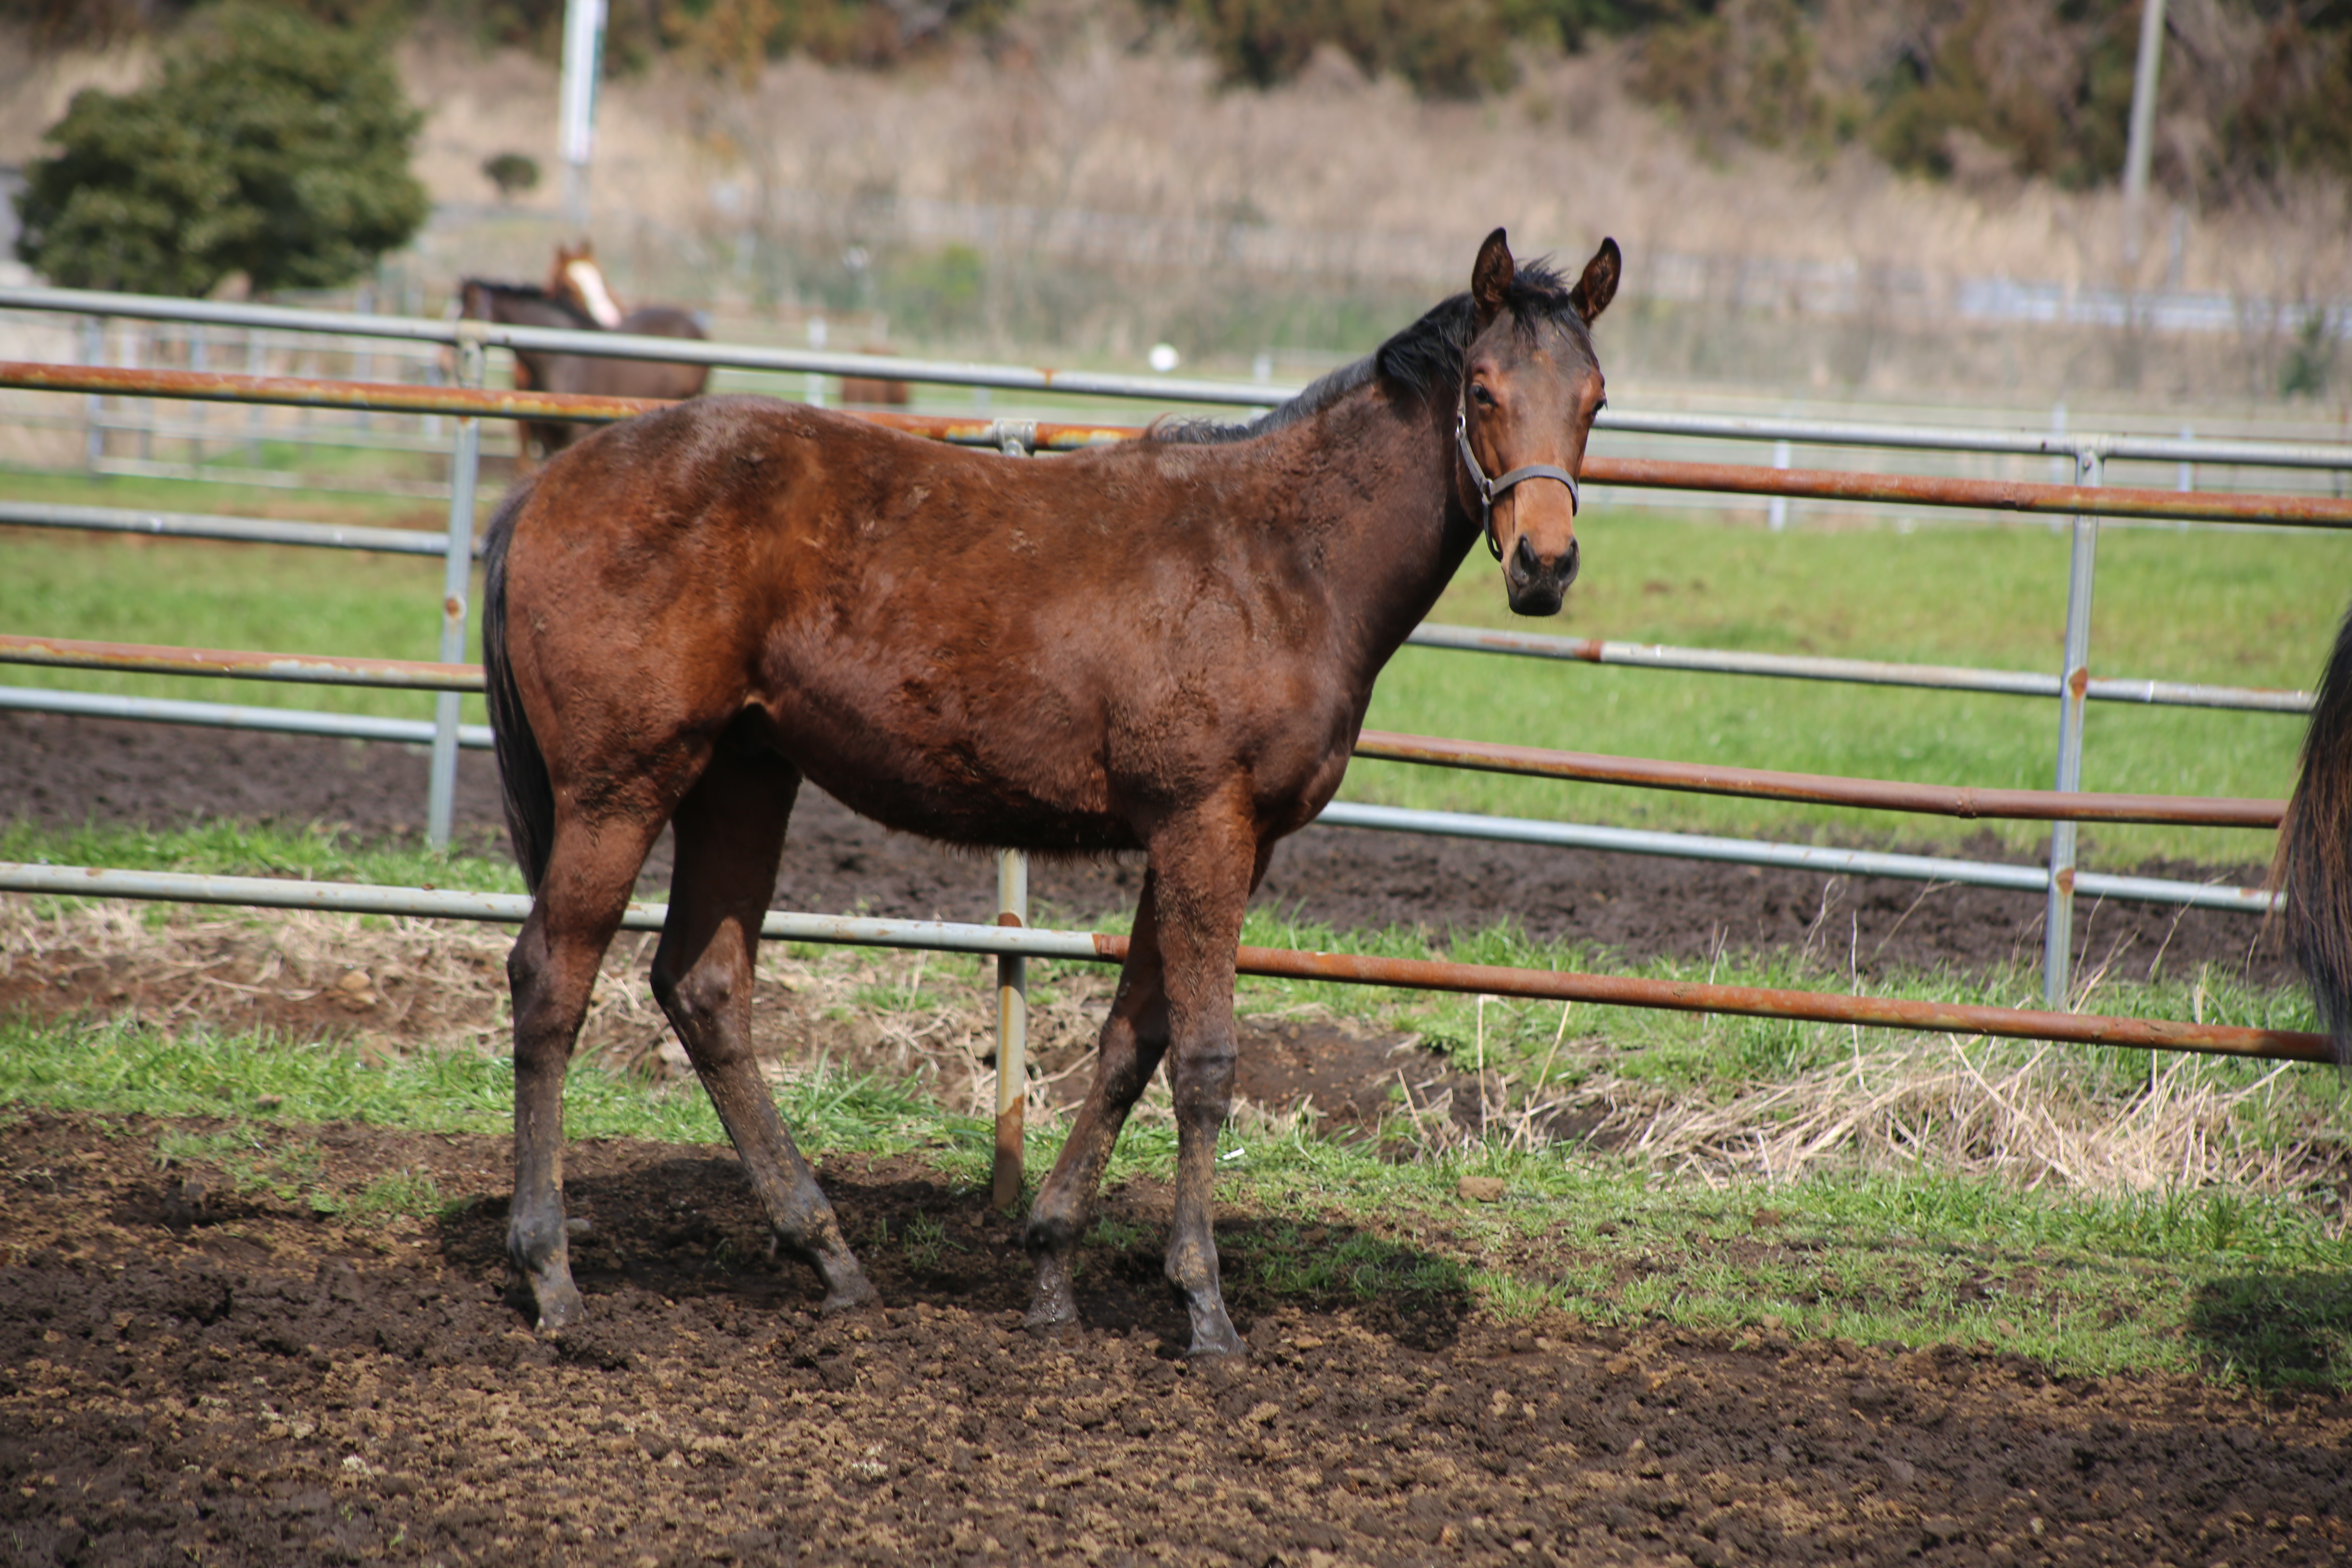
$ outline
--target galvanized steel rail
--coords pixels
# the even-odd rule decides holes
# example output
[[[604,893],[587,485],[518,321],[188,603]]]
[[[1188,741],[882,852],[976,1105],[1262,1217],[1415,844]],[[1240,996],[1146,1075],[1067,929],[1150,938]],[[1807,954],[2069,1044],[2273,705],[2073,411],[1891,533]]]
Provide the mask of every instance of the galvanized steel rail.
[[[1956,1004],[1243,946],[1236,952],[1238,973],[1271,977],[1906,1029],[2310,1062],[2334,1060],[2327,1037],[2305,1032]],[[0,890],[74,897],[153,900],[520,923],[532,908],[529,896],[251,878],[212,877],[0,862]],[[774,911],[762,923],[764,939],[1111,963],[1125,961],[1126,936],[1000,925],[882,920]],[[666,905],[632,903],[623,920],[625,929],[656,931],[667,918]]]
[[[1513,774],[1675,791],[1982,819],[2127,823],[2275,828],[2284,815],[2284,801],[1967,787],[1799,773],[1550,750],[1364,731],[1354,748],[1357,756]]]
[[[1980,819],[2108,822],[2275,828],[2284,813],[2284,801],[1977,788],[1777,772],[1451,740],[1367,730],[1355,743],[1357,756],[1528,776]],[[310,656],[98,642],[0,634],[0,663],[468,693],[483,690],[483,668],[471,664]]]
[[[1303,388],[1289,384],[1149,376],[719,343],[635,335],[133,295],[31,286],[0,287],[0,309],[198,323],[411,342],[654,359],[761,371],[883,378],[918,383],[1260,408],[1286,401]],[[1597,416],[1596,428],[1675,437],[2011,455],[2071,456],[2089,448],[2111,458],[2332,469],[2352,468],[2352,447],[2090,432],[2081,434],[1641,411],[1612,407]]]
[[[2049,879],[2046,868],[1914,854],[1748,839],[1334,801],[1315,820],[1324,826],[1699,860],[1840,876],[1877,877],[2032,893],[2045,892]],[[2263,889],[2078,871],[2074,887],[2083,896],[2263,915],[2278,906],[2283,897]]]
[[[441,556],[446,554],[446,535],[416,530],[376,528],[215,515],[0,500],[0,524],[130,533],[143,535]]]
[[[1407,637],[1409,646],[1493,653],[1591,664],[2053,698],[2062,689],[2054,674],[1652,645],[1424,623]],[[446,553],[446,535],[418,531],[0,500],[0,524],[439,556]],[[2312,700],[2306,691],[2094,676],[2085,689],[2088,700],[2294,713],[2308,713]]]
[[[1595,457],[1587,457],[1583,478],[1592,484],[1829,500],[1982,509],[2027,514],[2352,527],[2352,498],[2275,496],[2151,489]],[[263,403],[494,417],[612,422],[663,405],[658,400],[175,371],[0,362],[0,387],[73,393],[155,395],[239,403]],[[1003,448],[1009,441],[1033,450],[1065,450],[1133,438],[1143,432],[1137,426],[974,419],[877,411],[850,411],[857,417],[929,438]],[[1184,395],[1163,387],[1159,395],[1173,400]]]
[[[1688,647],[1524,633],[1425,623],[1408,636],[1407,645],[1604,665],[2049,698],[2061,696],[2062,685],[2056,674]],[[2308,691],[2167,681],[2132,678],[2091,677],[2084,689],[2087,700],[2308,714],[2314,700]]]

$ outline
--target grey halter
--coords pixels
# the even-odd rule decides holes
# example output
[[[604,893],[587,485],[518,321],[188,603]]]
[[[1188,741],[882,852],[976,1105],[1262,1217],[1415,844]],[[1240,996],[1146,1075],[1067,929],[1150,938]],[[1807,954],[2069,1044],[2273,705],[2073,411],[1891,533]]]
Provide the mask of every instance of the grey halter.
[[[1456,439],[1460,456],[1482,503],[1481,528],[1493,556],[1499,562],[1504,554],[1492,524],[1492,506],[1495,499],[1525,479],[1542,478],[1557,479],[1570,489],[1572,517],[1578,511],[1580,500],[1577,478],[1558,466],[1540,463],[1524,465],[1490,480],[1485,473],[1468,440],[1466,431],[1466,385],[1457,395]]]

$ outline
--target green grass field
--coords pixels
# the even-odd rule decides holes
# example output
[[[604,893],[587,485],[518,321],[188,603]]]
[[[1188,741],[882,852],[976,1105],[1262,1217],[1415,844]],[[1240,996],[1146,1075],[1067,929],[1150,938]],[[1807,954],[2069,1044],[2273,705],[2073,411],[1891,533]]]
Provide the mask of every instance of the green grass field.
[[[1719,520],[1624,510],[1587,520],[1583,575],[1558,620],[1528,623],[1509,616],[1492,562],[1474,552],[1432,619],[1636,641],[2052,671],[2060,658],[2068,538],[2044,525],[1803,528],[1780,534]],[[2048,787],[2054,768],[2056,705],[2042,700],[1616,668],[1409,647],[1381,678],[1369,722],[1380,729],[1649,757],[1990,787]],[[9,571],[0,581],[0,628],[61,637],[416,658],[436,657],[441,566],[436,561],[276,548],[20,531],[6,531]],[[2095,673],[2278,687],[2309,686],[2352,581],[2352,541],[2313,532],[2112,528],[2103,534],[2091,664]],[[1351,769],[1346,798],[1387,804],[1792,839],[1953,845],[1977,824],[1555,783],[1367,761]],[[2276,798],[2288,791],[2302,724],[2291,716],[2094,704],[2086,730],[2085,788]],[[394,500],[224,491],[221,487],[4,473],[0,493],[33,499],[435,525],[433,507]],[[425,717],[425,696],[14,668],[0,679],[14,684]],[[2087,830],[2084,864],[2112,868],[2158,857],[2233,865],[2266,859],[2267,839],[2243,831],[2127,827]],[[2012,848],[2031,848],[2043,832],[2023,824],[1994,829]]]

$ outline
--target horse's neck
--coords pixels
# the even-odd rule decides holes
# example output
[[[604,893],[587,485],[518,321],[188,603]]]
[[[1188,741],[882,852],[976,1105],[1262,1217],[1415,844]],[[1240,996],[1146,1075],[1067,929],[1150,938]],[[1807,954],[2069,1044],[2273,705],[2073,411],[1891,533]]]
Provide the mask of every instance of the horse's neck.
[[[1444,591],[1477,534],[1457,500],[1450,421],[1423,405],[1392,404],[1374,384],[1344,397],[1325,414],[1301,422],[1301,426],[1321,425],[1320,436],[1295,426],[1305,438],[1302,534],[1317,541],[1318,574],[1331,584],[1333,603],[1348,607],[1373,671],[1385,663]]]

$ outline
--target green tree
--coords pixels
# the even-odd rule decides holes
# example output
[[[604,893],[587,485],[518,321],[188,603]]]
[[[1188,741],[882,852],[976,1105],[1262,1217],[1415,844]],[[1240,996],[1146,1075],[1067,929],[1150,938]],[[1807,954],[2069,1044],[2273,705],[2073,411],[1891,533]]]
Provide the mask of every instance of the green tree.
[[[296,12],[246,4],[211,13],[154,84],[125,96],[85,89],[45,138],[60,151],[30,165],[19,204],[18,257],[58,285],[197,296],[240,270],[257,290],[333,287],[365,274],[382,254],[407,242],[429,214],[429,198],[407,168],[421,116],[404,99],[378,37],[328,28]]]

